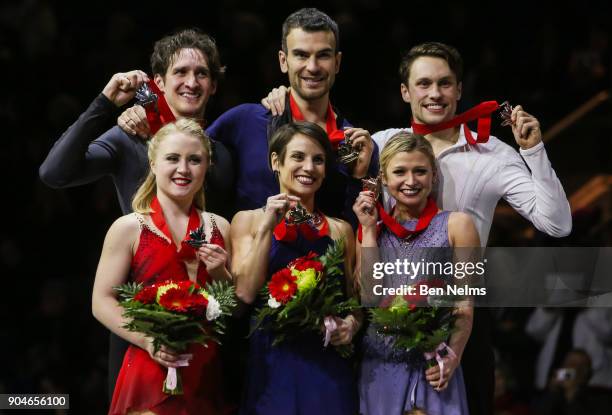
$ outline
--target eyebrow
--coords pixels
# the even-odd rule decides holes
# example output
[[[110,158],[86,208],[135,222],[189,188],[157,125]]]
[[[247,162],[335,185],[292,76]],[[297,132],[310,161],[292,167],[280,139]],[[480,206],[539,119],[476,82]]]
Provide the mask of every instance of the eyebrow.
[[[448,75],[440,78],[436,81],[451,81],[453,80],[453,76],[452,75]],[[426,77],[417,78],[415,81],[415,82],[424,81],[424,80],[428,81],[432,81],[434,80],[430,77],[428,77],[424,76]]]
[[[201,71],[207,74],[211,73],[210,72],[210,69],[205,66],[201,65],[199,65],[196,67],[196,71]],[[190,65],[183,65],[179,66],[174,66],[172,69],[173,71],[184,70],[190,67],[188,66]]]
[[[316,54],[327,53],[333,53],[334,51],[334,49],[330,47],[331,48],[326,48],[319,50],[315,52]],[[305,50],[298,48],[291,49],[291,51],[294,54],[300,53],[307,54],[311,54],[311,53]]]
[[[291,150],[289,154],[292,155],[297,154],[301,155],[305,155],[306,153],[305,151],[299,150]],[[312,155],[312,157],[316,157],[318,156],[325,157],[325,153],[321,153],[323,152],[319,153],[316,153]]]

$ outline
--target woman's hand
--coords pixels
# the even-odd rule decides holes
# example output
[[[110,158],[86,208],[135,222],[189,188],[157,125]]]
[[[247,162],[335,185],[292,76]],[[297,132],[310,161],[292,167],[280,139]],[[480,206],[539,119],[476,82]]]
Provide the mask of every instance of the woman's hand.
[[[285,109],[285,103],[288,98],[288,94],[290,91],[290,89],[282,85],[277,88],[273,88],[271,92],[266,97],[261,100],[261,104],[267,109],[271,112],[272,116],[282,115]]]
[[[331,336],[330,343],[335,346],[342,345],[350,344],[354,336],[359,329],[359,324],[356,319],[353,315],[349,315],[345,318],[334,317],[337,327],[334,331]]]
[[[359,222],[363,228],[375,227],[378,219],[378,213],[376,207],[376,202],[374,198],[374,192],[370,191],[361,191],[353,206],[353,210],[356,215]]]
[[[161,365],[168,368],[173,367],[179,367],[184,366],[178,363],[183,361],[186,355],[180,355],[173,350],[162,345],[157,351],[154,350],[153,341],[151,338],[147,338],[147,344],[145,349],[149,354],[152,359]],[[191,360],[191,354],[189,358]]]
[[[282,193],[277,195],[271,196],[267,199],[266,205],[264,209],[264,217],[261,223],[261,229],[268,231],[272,231],[281,221],[289,209],[297,205],[300,200],[298,197]]]
[[[448,387],[448,383],[454,373],[455,369],[459,366],[460,362],[459,357],[454,354],[448,354],[441,359],[444,363],[444,368],[442,372],[442,380],[440,383],[440,369],[438,365],[427,369],[425,372],[426,379],[429,383],[436,391],[440,391],[444,390]]]
[[[197,256],[206,266],[208,274],[215,279],[223,279],[226,274],[226,266],[228,259],[228,252],[223,248],[214,244],[204,244],[197,250]]]

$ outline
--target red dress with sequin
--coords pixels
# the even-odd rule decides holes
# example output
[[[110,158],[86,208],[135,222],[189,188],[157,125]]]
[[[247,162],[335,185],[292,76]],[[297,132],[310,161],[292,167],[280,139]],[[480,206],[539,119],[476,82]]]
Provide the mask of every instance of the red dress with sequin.
[[[184,395],[168,395],[161,390],[168,370],[150,358],[148,352],[134,345],[130,345],[124,357],[123,363],[116,383],[109,414],[123,414],[133,411],[149,410],[159,415],[220,414],[227,412],[223,399],[221,370],[217,344],[210,341],[207,348],[201,345],[193,345],[185,352],[194,354],[189,366],[179,368]],[[182,252],[177,252],[176,246],[161,235],[158,231],[151,228],[141,220],[141,230],[138,248],[132,260],[130,280],[148,285],[168,280],[187,280],[189,277]],[[213,220],[212,236],[209,243],[224,247],[223,237]],[[198,283],[203,284],[210,280],[204,264],[198,260],[197,277]]]

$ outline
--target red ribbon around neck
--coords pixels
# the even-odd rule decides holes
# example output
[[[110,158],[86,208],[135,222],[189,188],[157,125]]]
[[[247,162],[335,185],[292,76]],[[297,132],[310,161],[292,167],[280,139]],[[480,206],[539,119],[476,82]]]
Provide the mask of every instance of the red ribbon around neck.
[[[298,225],[292,224],[288,224],[284,218],[275,228],[273,232],[276,239],[280,241],[291,242],[296,240],[298,232],[306,239],[309,241],[313,241],[329,234],[329,225],[327,220],[323,214],[323,224],[321,229],[317,229],[305,222]]]
[[[332,108],[331,102],[329,102],[327,111],[326,120],[326,131],[330,141],[334,149],[337,149],[341,141],[345,139],[344,131],[337,128],[336,116],[335,115]],[[304,121],[304,117],[294,98],[292,92],[289,95],[291,114],[293,118],[297,121]]]
[[[180,245],[180,249],[177,254],[180,260],[186,260],[195,258],[195,249],[186,242],[189,238],[190,232],[196,229],[200,226],[201,221],[200,215],[193,204],[190,209],[188,224],[186,233]],[[169,239],[170,243],[176,250],[176,246],[174,242],[167,223],[164,216],[162,208],[156,195],[152,200],[151,207],[152,211],[150,215],[155,226]]]
[[[381,203],[377,201],[377,212],[382,223],[386,228],[400,239],[404,239],[413,234],[418,233],[426,229],[429,225],[431,221],[438,211],[437,205],[434,199],[430,197],[413,230],[407,229],[394,219],[392,215],[394,211],[392,211],[391,215],[387,213]],[[360,223],[358,230],[358,238],[359,242],[362,242],[362,228]],[[377,226],[377,232],[379,232],[382,226]]]
[[[495,101],[487,101],[481,103],[448,121],[442,123],[429,125],[417,123],[413,118],[412,123],[412,128],[414,133],[424,135],[454,127],[464,124],[464,132],[466,139],[469,144],[484,143],[488,142],[490,134],[491,124],[491,114],[499,108],[499,104]],[[477,129],[477,139],[474,138],[466,122],[468,122],[478,120]]]

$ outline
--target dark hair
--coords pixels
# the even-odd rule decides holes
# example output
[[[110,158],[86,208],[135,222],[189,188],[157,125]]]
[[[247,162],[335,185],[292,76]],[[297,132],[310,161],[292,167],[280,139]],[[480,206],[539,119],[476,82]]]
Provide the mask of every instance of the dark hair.
[[[463,73],[463,61],[461,56],[458,51],[454,47],[438,42],[426,42],[412,48],[402,57],[399,68],[399,75],[402,83],[407,83],[409,78],[411,66],[416,59],[423,56],[434,57],[443,59],[447,62],[449,67],[456,77],[458,83],[462,81]]]
[[[339,31],[337,23],[326,14],[315,8],[303,8],[288,16],[284,22],[282,28],[282,50],[287,54],[287,37],[290,31],[295,28],[300,28],[306,32],[330,31],[334,34],[335,40],[335,52],[339,51]]]
[[[150,59],[151,67],[153,74],[158,74],[164,76],[179,52],[183,49],[191,48],[200,50],[206,58],[212,80],[217,81],[225,71],[225,67],[221,65],[219,53],[214,39],[199,30],[200,29],[187,29],[178,31],[159,40],[154,45],[154,49]]]
[[[325,163],[326,175],[333,169],[334,153],[327,134],[319,125],[311,122],[301,121],[291,122],[280,127],[273,135],[270,141],[268,156],[268,161],[271,166],[271,155],[275,152],[278,156],[280,164],[284,164],[287,145],[296,134],[302,134],[311,138],[317,142],[324,150],[325,156]]]

